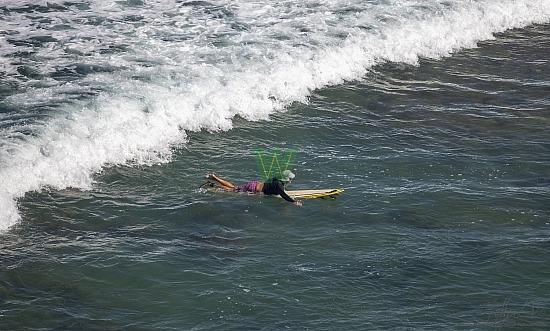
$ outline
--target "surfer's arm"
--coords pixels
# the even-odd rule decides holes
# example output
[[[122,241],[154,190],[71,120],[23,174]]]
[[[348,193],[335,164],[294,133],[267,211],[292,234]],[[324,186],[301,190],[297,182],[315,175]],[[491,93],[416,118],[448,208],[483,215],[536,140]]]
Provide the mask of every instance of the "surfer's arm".
[[[288,195],[283,189],[279,194],[281,197],[287,201],[294,203],[296,201]]]
[[[279,182],[278,189],[279,192],[278,192],[281,197],[287,201],[291,202],[298,206],[302,206],[302,203],[299,201],[295,200],[286,193],[282,185]]]

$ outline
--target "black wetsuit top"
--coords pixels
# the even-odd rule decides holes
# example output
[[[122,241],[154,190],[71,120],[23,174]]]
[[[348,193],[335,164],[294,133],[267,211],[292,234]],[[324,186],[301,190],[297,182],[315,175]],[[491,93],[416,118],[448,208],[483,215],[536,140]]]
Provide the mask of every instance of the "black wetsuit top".
[[[268,195],[279,195],[284,199],[290,202],[295,202],[295,200],[290,197],[284,190],[283,184],[276,178],[273,178],[271,182],[265,182],[263,188],[262,193]]]

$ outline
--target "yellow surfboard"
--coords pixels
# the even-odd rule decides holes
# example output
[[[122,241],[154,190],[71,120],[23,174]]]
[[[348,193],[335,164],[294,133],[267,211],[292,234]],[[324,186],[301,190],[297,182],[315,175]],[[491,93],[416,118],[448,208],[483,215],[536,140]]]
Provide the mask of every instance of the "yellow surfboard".
[[[334,198],[335,196],[344,192],[344,189],[316,189],[312,190],[295,190],[285,191],[288,195],[294,199],[308,199],[319,198],[330,197]],[[219,192],[232,193],[216,187],[215,188],[205,184],[210,184],[210,182],[200,185],[200,189],[209,192]],[[252,193],[248,192],[247,195],[263,195],[260,193]],[[277,195],[278,199],[282,196]]]
[[[308,199],[328,197],[333,197],[345,191],[342,189],[316,189],[314,190],[302,190],[286,191],[287,194],[294,199]]]

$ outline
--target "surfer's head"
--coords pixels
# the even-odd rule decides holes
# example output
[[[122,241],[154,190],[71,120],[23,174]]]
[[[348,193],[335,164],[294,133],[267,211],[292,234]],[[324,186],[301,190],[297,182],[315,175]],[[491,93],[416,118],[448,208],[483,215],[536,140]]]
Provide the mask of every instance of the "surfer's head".
[[[281,181],[284,183],[288,183],[289,182],[293,179],[295,178],[295,174],[293,173],[289,170],[286,170],[281,174],[282,176],[280,180]]]

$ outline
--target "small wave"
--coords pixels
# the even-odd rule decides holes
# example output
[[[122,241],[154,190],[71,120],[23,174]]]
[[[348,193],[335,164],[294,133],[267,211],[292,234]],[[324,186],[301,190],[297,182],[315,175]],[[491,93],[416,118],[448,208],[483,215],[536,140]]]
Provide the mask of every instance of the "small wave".
[[[64,189],[70,187],[89,190],[93,184],[93,175],[110,165],[166,163],[170,161],[173,150],[185,144],[188,131],[208,130],[215,131],[232,129],[232,119],[238,116],[251,121],[265,120],[294,102],[306,102],[312,91],[363,77],[375,66],[387,62],[398,62],[416,65],[422,57],[438,59],[463,48],[474,47],[478,41],[494,38],[494,33],[550,20],[550,3],[546,1],[488,1],[465,4],[461,1],[428,1],[421,6],[403,4],[399,1],[380,2],[348,1],[321,5],[316,1],[262,5],[238,2],[221,6],[200,2],[185,2],[174,8],[161,4],[126,5],[122,2],[107,5],[101,1],[92,1],[88,7],[50,1],[46,7],[10,1],[1,7],[9,21],[3,20],[0,29],[8,38],[0,38],[0,55],[8,60],[2,81],[17,87],[2,102],[9,109],[31,109],[37,105],[55,105],[56,112],[44,119],[35,121],[31,132],[15,139],[9,134],[18,130],[2,129],[0,159],[0,211],[0,229],[7,229],[18,221],[17,201],[28,192],[45,188]],[[77,94],[85,95],[85,101],[74,98]],[[60,24],[69,25],[70,29],[59,29]]]

